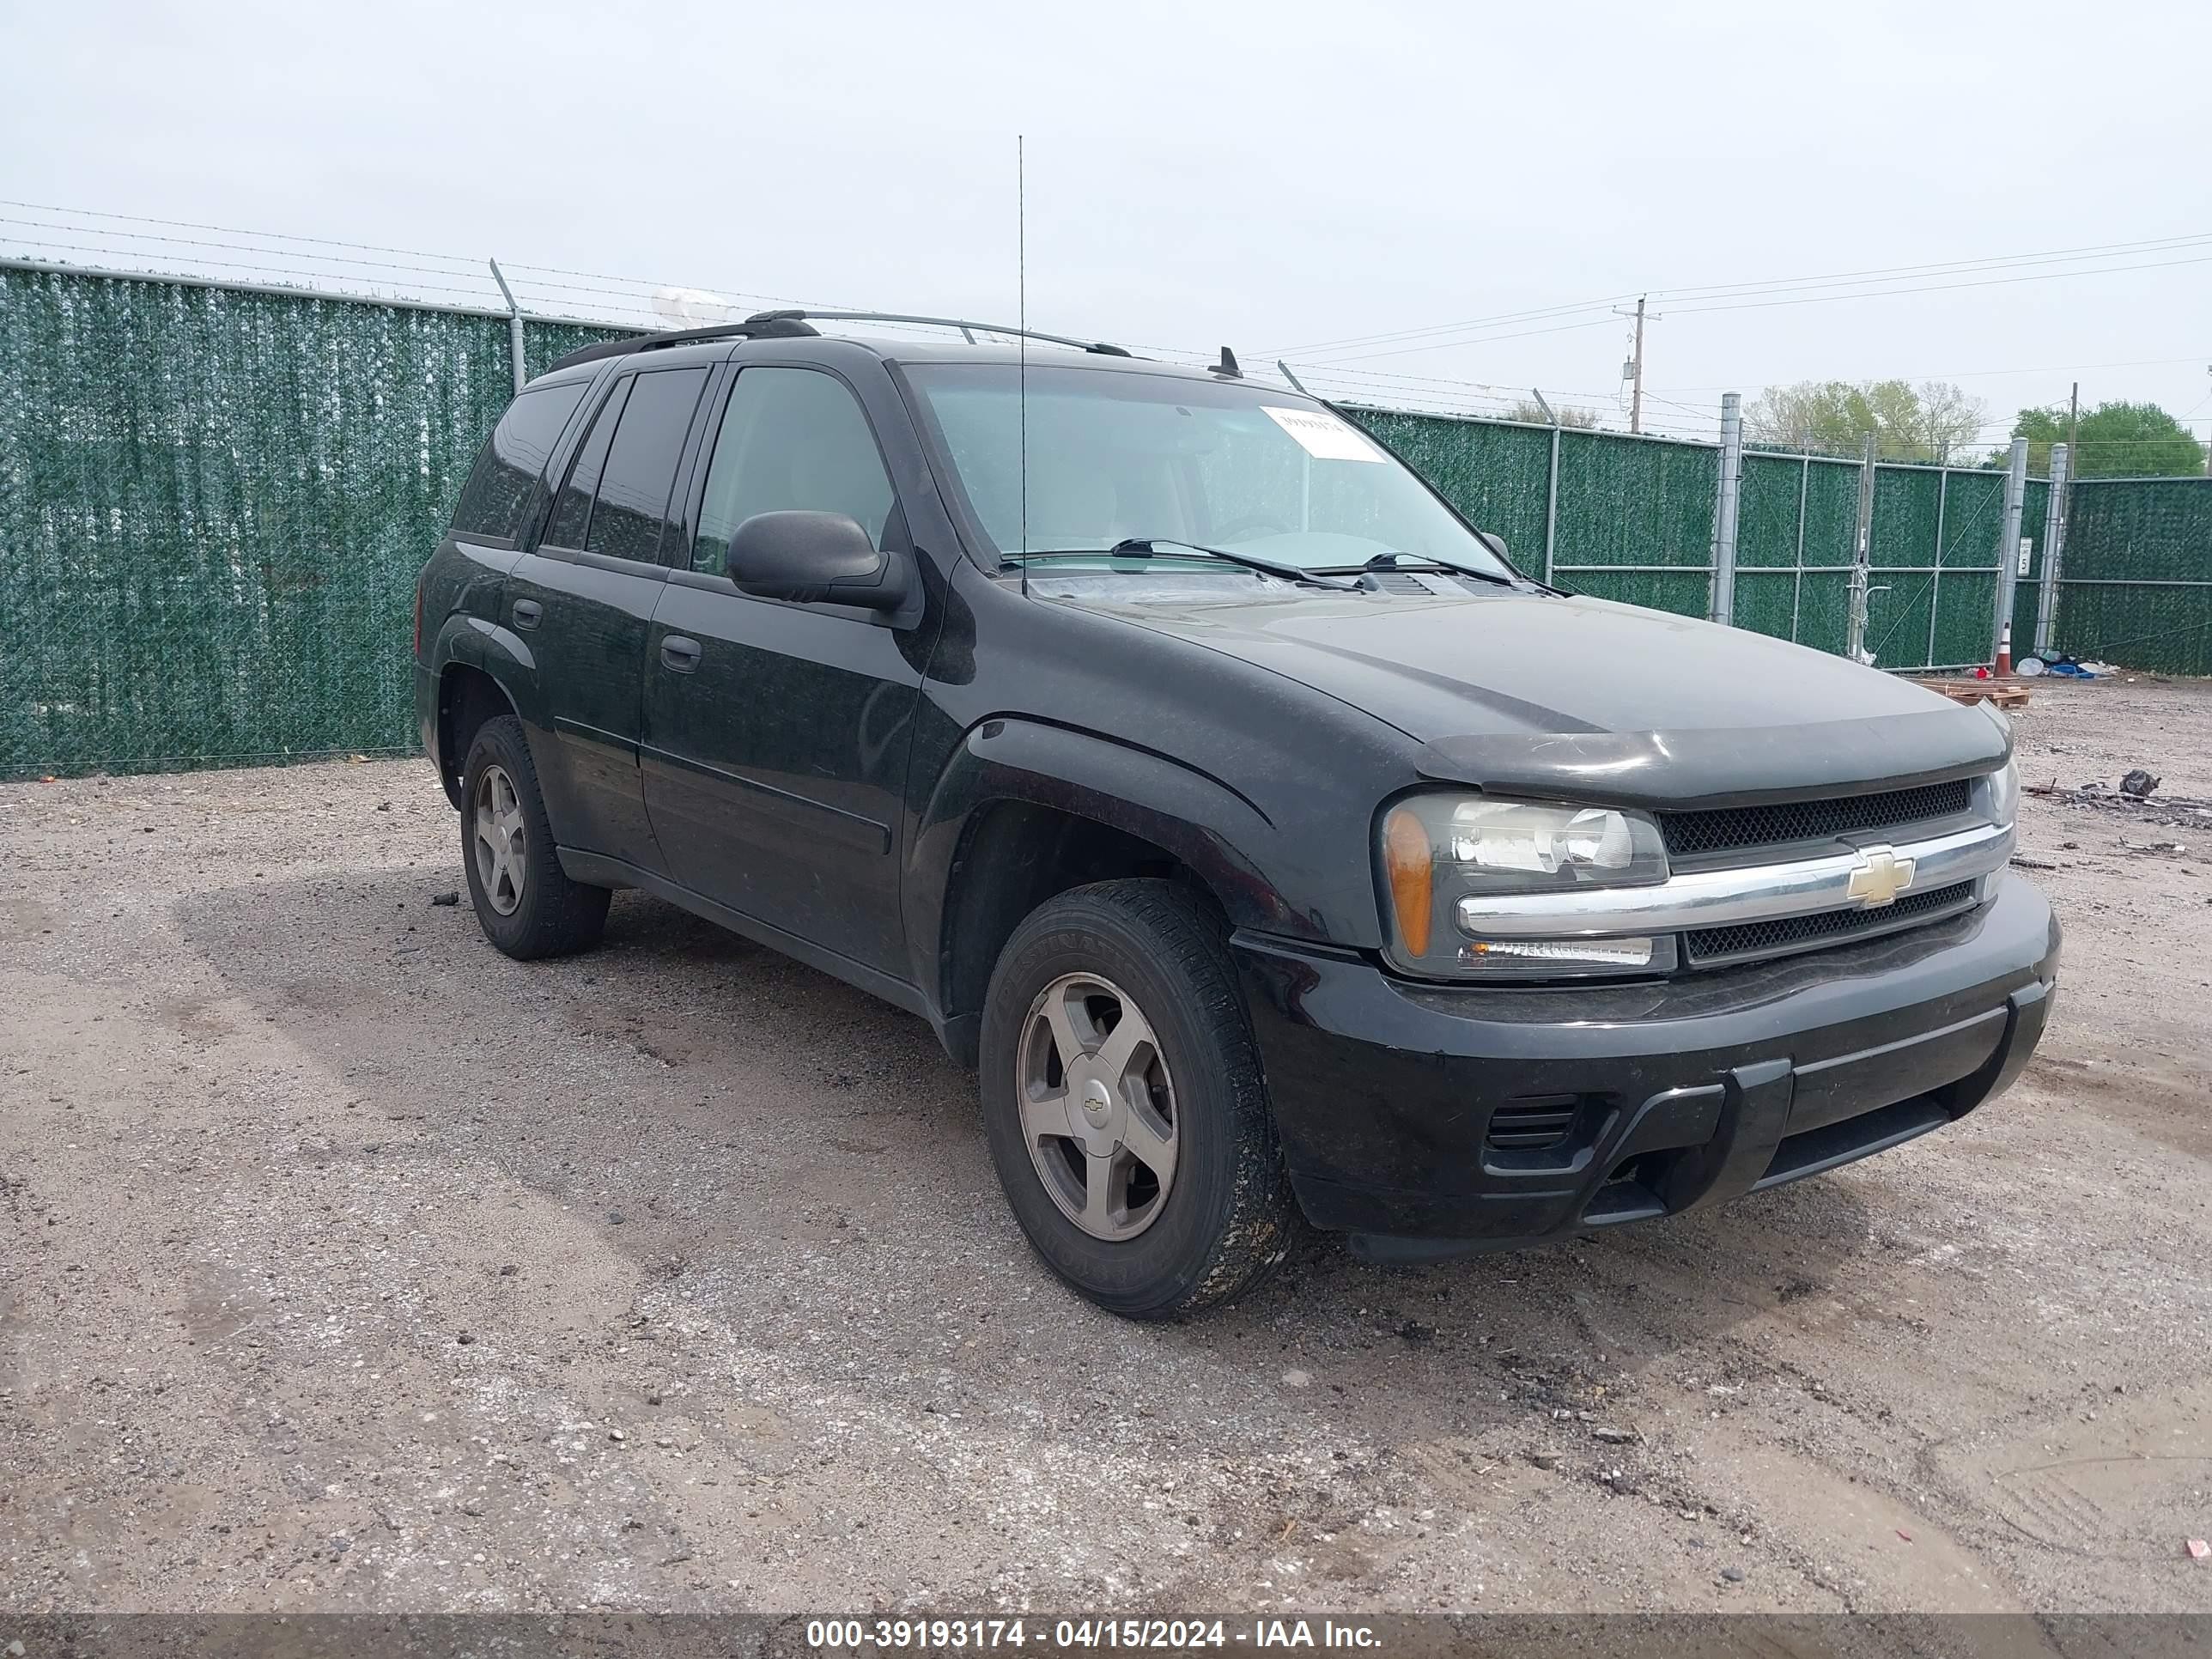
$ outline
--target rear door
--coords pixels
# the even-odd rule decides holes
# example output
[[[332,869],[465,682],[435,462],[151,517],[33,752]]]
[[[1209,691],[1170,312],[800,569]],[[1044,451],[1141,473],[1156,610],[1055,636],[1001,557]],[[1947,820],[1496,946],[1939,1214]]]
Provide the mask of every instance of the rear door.
[[[642,678],[650,619],[668,573],[660,556],[674,487],[710,368],[625,368],[611,379],[560,485],[538,548],[520,562],[509,582],[511,623],[536,653],[550,733],[536,735],[532,750],[556,836],[562,845],[606,855],[657,873],[666,868],[645,812],[638,763]]]
[[[675,878],[709,898],[853,962],[905,978],[896,863],[906,768],[921,678],[920,629],[902,629],[852,607],[761,599],[740,592],[723,572],[727,538],[756,513],[796,509],[837,512],[855,518],[879,547],[912,550],[888,471],[864,410],[842,379],[817,368],[758,364],[737,374],[706,456],[689,567],[672,573],[653,618],[646,684],[642,768],[652,822]]]

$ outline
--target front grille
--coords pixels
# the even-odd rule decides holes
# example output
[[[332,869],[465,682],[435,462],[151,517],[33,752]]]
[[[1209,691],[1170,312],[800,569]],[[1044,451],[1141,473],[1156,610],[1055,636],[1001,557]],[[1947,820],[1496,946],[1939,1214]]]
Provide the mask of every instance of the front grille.
[[[1522,1152],[1543,1150],[1555,1146],[1567,1135],[1575,1120],[1579,1097],[1571,1093],[1547,1096],[1520,1097],[1498,1108],[1492,1115],[1487,1133],[1488,1145],[1498,1150]]]
[[[1970,905],[1974,898],[1974,882],[1966,881],[1917,894],[1908,894],[1879,908],[1835,910],[1787,918],[1691,931],[1684,940],[1691,963],[1702,965],[1838,943],[1855,937],[1887,931]]]
[[[1686,857],[1832,837],[1846,833],[1885,829],[1965,813],[1971,804],[1970,782],[1964,779],[1870,794],[1755,806],[1660,813],[1659,822],[1667,852],[1673,857]]]

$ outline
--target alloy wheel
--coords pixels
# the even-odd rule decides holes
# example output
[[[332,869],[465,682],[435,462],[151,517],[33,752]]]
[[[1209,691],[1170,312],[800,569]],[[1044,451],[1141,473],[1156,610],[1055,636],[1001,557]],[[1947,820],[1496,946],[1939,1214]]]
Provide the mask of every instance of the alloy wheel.
[[[511,916],[521,903],[526,876],[525,815],[512,779],[503,768],[495,763],[485,765],[476,785],[473,817],[473,848],[481,888],[495,912]]]
[[[1154,1030],[1132,1000],[1114,983],[1096,975],[1074,973],[1055,979],[1035,999],[1023,1027],[1017,1058],[1020,1122],[1032,1163],[1048,1194],[1063,1214],[1089,1235],[1114,1242],[1133,1238],[1156,1221],[1175,1180],[1180,1126],[1173,1082]]]

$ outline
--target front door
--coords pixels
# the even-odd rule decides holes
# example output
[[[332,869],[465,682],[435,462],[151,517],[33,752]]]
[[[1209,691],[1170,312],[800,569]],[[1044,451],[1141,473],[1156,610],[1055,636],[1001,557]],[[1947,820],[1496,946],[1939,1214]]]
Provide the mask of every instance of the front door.
[[[732,383],[708,459],[689,569],[672,571],[653,617],[646,680],[641,764],[651,822],[675,879],[721,904],[866,967],[906,978],[896,880],[905,773],[921,672],[915,635],[851,607],[778,602],[741,594],[722,572],[727,539],[739,523],[759,512],[803,509],[848,514],[882,547],[903,544],[905,532],[889,476],[861,406],[840,379],[816,369],[765,365],[742,368]]]
[[[537,550],[520,562],[508,583],[514,624],[535,652],[551,730],[532,750],[555,835],[564,846],[611,856],[656,872],[666,868],[645,814],[637,752],[641,716],[641,681],[650,620],[669,574],[659,552],[678,462],[710,369],[697,367],[623,373],[614,379],[568,470]]]

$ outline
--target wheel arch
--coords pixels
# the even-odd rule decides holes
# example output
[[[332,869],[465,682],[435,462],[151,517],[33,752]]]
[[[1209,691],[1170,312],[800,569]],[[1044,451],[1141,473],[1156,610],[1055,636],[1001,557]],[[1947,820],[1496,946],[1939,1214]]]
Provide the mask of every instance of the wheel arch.
[[[432,660],[437,665],[436,763],[445,793],[457,810],[460,805],[461,774],[470,742],[485,720],[511,713],[525,719],[536,701],[536,664],[526,643],[510,631],[471,617],[453,618],[440,637]]]
[[[1179,761],[1115,738],[1028,720],[994,717],[973,727],[939,777],[916,837],[907,883],[908,937],[947,1051],[963,1066],[975,1063],[984,994],[1000,950],[1023,919],[1056,894],[1097,881],[1137,876],[1170,878],[1200,896],[1229,928],[1308,932],[1249,850],[1272,839],[1273,827],[1261,806],[1225,783]]]

